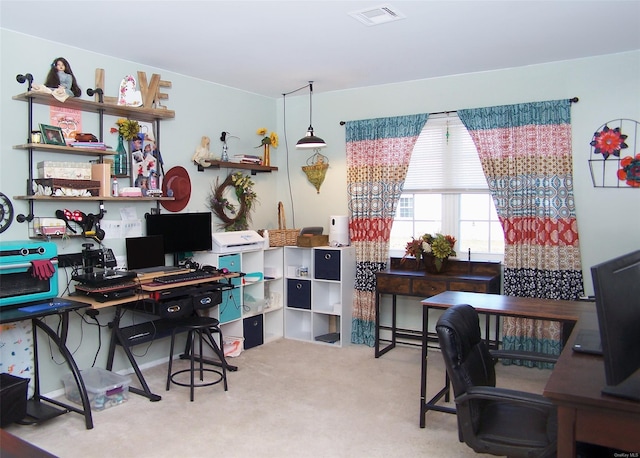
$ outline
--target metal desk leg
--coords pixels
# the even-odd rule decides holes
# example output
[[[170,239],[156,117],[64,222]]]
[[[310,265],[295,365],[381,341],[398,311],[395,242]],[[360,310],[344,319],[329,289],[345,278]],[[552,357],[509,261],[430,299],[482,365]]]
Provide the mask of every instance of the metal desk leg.
[[[380,293],[376,292],[376,297],[375,306],[376,310],[375,325],[375,359],[385,354],[385,353],[396,347],[397,329],[397,296],[392,293],[392,324],[391,331],[392,335],[390,344],[380,350]]]
[[[420,427],[425,428],[425,416],[427,411],[433,410],[445,413],[456,413],[455,408],[437,405],[437,402],[444,397],[447,403],[450,398],[450,382],[448,374],[445,371],[445,386],[434,396],[430,400],[426,401],[427,385],[428,337],[428,321],[429,307],[423,305],[423,321],[422,344],[421,379],[420,419]]]
[[[106,369],[108,370],[112,370],[115,354],[116,343],[120,343],[120,344],[132,367],[143,389],[129,386],[129,391],[146,397],[153,402],[161,401],[161,396],[153,393],[150,389],[130,349],[129,343],[126,338],[124,338],[120,330],[119,326],[122,310],[122,306],[117,306],[116,312],[113,321],[109,324],[112,328],[112,333]]]
[[[68,312],[64,312],[61,316],[63,333],[62,336],[58,336],[47,324],[38,319],[33,318],[32,323],[34,326],[33,332],[34,338],[34,370],[35,380],[34,384],[35,388],[33,399],[36,405],[42,400],[58,406],[62,408],[67,412],[72,411],[84,415],[87,430],[93,428],[91,408],[86,389],[83,379],[73,357],[65,345],[66,339],[66,330],[68,330]],[[38,358],[37,351],[37,338],[36,327],[44,331],[55,344],[65,360],[73,375],[78,388],[80,397],[82,401],[83,409],[79,409],[73,406],[40,395],[39,378]],[[35,408],[38,410],[39,406]]]

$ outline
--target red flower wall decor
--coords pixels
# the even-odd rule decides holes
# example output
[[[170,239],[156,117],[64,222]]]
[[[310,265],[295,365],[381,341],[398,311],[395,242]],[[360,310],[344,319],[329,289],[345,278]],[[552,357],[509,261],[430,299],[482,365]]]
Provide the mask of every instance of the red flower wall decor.
[[[595,154],[602,154],[605,160],[611,155],[618,157],[620,156],[620,150],[629,147],[625,142],[627,135],[623,135],[619,127],[612,129],[605,125],[602,130],[594,134],[594,138],[590,144],[590,145],[595,147]]]
[[[618,178],[625,181],[628,186],[640,188],[640,153],[634,157],[628,156],[621,159],[620,164],[620,168],[617,173]]]

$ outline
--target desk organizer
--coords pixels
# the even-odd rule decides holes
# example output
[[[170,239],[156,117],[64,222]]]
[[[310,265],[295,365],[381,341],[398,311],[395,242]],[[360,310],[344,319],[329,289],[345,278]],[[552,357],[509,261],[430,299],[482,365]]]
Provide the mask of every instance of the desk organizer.
[[[85,385],[92,410],[100,411],[127,401],[131,378],[124,376],[99,368],[89,368],[91,369],[81,370],[81,374]],[[67,399],[78,404],[82,404],[77,386],[74,379],[73,374],[67,374],[63,379]]]

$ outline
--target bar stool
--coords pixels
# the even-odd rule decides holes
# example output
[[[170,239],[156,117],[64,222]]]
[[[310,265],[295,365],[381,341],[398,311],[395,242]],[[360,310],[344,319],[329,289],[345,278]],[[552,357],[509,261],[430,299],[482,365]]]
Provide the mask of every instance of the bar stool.
[[[222,332],[219,327],[219,320],[211,317],[195,316],[178,320],[172,331],[171,337],[170,350],[166,388],[169,392],[171,383],[182,386],[186,386],[190,387],[190,400],[194,402],[194,388],[214,385],[222,381],[224,385],[224,391],[228,390],[226,373],[227,365],[223,352],[213,337],[213,333],[219,334],[220,342],[224,342]],[[190,361],[190,368],[177,371],[172,373],[172,366],[175,338],[177,333],[188,331],[185,356],[188,354]],[[203,368],[203,341],[211,347],[220,360],[220,370],[207,368]],[[173,377],[186,372],[190,372],[190,384],[177,381]],[[219,378],[209,382],[204,382],[204,372],[210,372],[218,374]],[[195,383],[195,362],[197,358],[199,365],[198,370],[201,383]],[[194,352],[196,341],[196,337],[199,344],[199,356],[195,356]],[[211,364],[218,365],[217,362]]]

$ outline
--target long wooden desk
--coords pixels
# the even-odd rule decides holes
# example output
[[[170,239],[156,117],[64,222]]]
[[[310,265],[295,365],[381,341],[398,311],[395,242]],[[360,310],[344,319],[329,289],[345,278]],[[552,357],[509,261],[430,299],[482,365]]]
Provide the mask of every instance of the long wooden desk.
[[[604,365],[602,357],[573,352],[571,347],[580,329],[598,329],[597,319],[594,304],[585,302],[565,301],[458,292],[446,292],[422,301],[424,330],[428,329],[428,312],[429,308],[446,309],[456,304],[471,304],[481,313],[502,316],[522,317],[558,321],[563,323],[563,349],[542,394],[558,405],[558,458],[576,457],[576,441],[586,442],[626,451],[630,454],[621,456],[637,456],[640,451],[640,403],[602,395],[601,390],[605,383]],[[425,415],[428,410],[443,410],[432,404],[438,400],[437,396],[426,402],[427,341],[423,337],[420,412],[420,426],[424,427]]]
[[[414,270],[415,263],[414,259],[407,259],[403,264],[399,258],[391,258],[390,269],[376,273],[375,355],[376,359],[395,347],[399,338],[418,340],[422,339],[423,334],[419,331],[398,328],[397,323],[397,296],[410,296],[422,298],[433,296],[448,290],[498,294],[500,290],[501,274],[501,264],[497,262],[471,262],[455,260],[450,260],[446,273],[438,275],[427,274],[424,270]],[[391,326],[382,326],[380,321],[381,299],[384,294],[392,295]],[[380,347],[383,340],[380,336],[381,329],[387,329],[391,331],[391,338],[386,346]]]
[[[629,454],[618,456],[639,456],[640,450],[640,403],[602,395],[601,390],[605,384],[604,364],[602,357],[573,352],[571,348],[579,329],[598,329],[597,318],[593,313],[581,317],[557,362],[542,394],[554,402],[558,408],[558,457],[572,457],[576,455],[575,441],[588,442],[625,451]]]
[[[164,284],[149,282],[141,284],[139,295],[106,302],[99,302],[87,296],[82,297],[82,301],[88,303],[92,308],[99,309],[116,306],[115,317],[109,324],[112,330],[112,335],[109,347],[106,369],[112,370],[117,345],[121,346],[134,371],[142,388],[129,387],[129,391],[146,397],[152,401],[161,401],[161,396],[152,392],[143,375],[130,348],[135,345],[170,336],[176,320],[169,318],[163,318],[146,323],[130,326],[126,328],[120,328],[120,322],[123,314],[124,308],[150,299],[151,293],[188,286],[195,286],[225,281],[229,281],[234,278],[242,275],[238,273],[230,273],[219,276],[176,283]],[[230,365],[224,361],[220,362],[203,359],[203,362],[216,365],[225,364],[227,369],[232,371],[237,370],[237,367]],[[138,329],[150,323],[153,323],[152,332],[138,333]],[[212,307],[217,304],[211,304]]]
[[[447,377],[444,388],[428,401],[426,397],[427,389],[427,352],[429,320],[429,309],[435,309],[443,310],[457,304],[468,304],[473,306],[479,313],[496,317],[496,328],[498,328],[500,318],[505,316],[559,321],[563,324],[562,335],[563,343],[567,340],[575,324],[583,313],[588,313],[594,306],[584,302],[570,301],[559,301],[546,299],[514,297],[501,295],[474,293],[454,291],[447,291],[432,297],[422,300],[423,308],[423,323],[421,385],[420,410],[420,427],[425,428],[425,416],[427,411],[432,410],[454,414],[456,409],[436,404],[444,396],[447,402],[449,397],[449,385]]]

